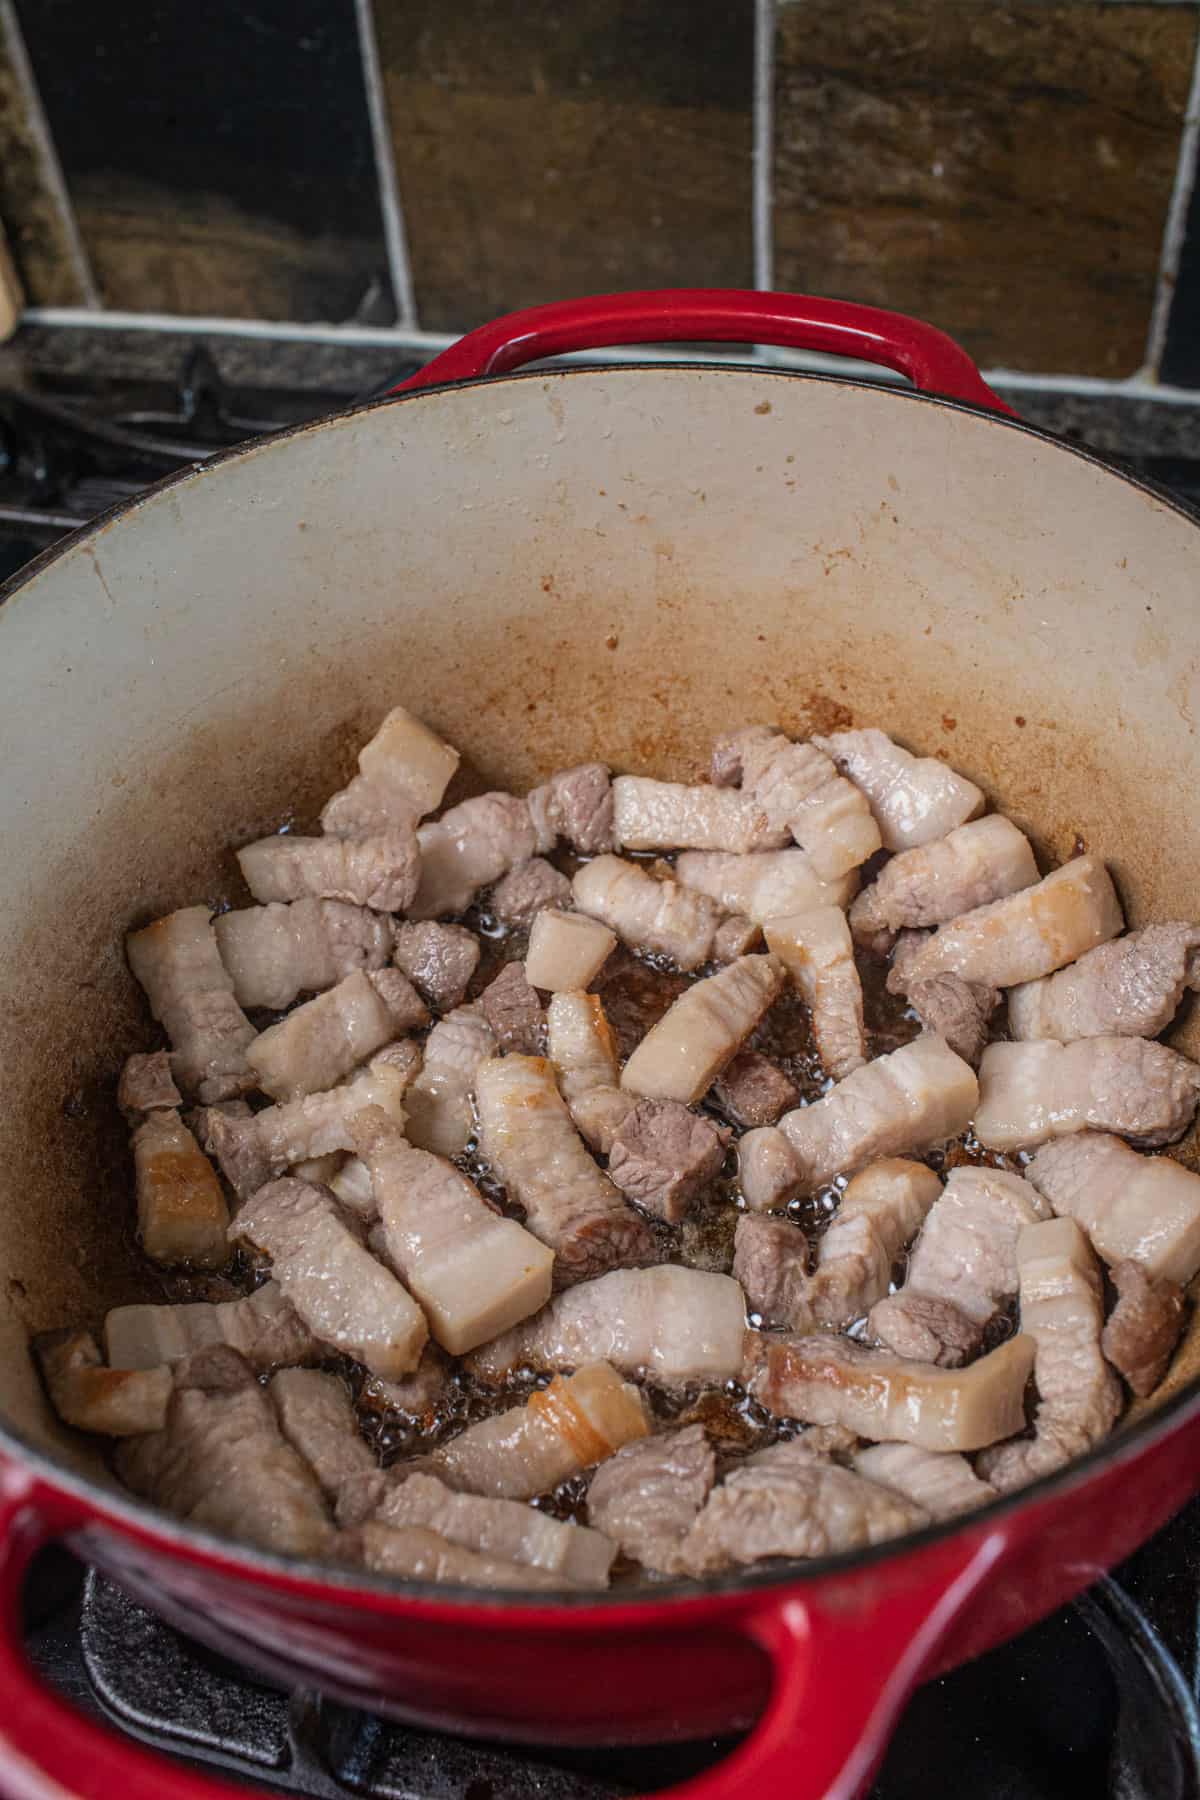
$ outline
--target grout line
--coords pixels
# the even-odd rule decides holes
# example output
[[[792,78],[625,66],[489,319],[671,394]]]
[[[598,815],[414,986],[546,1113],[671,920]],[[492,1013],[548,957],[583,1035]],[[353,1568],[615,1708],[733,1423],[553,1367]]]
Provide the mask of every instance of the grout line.
[[[1164,228],[1153,306],[1147,336],[1144,364],[1148,378],[1156,379],[1165,350],[1180,258],[1187,231],[1189,209],[1197,171],[1197,154],[1200,143],[1200,39],[1198,35],[1188,99],[1180,142],[1174,183]]]
[[[30,129],[41,159],[43,177],[54,199],[66,236],[73,268],[84,295],[86,308],[100,308],[102,301],[80,231],[78,221],[44,111],[36,80],[12,0],[0,0],[0,32],[6,40],[14,72],[25,106]]]
[[[774,279],[773,159],[774,149],[775,0],[755,0],[753,62],[752,234],[754,287],[763,291],[772,291]]]
[[[400,328],[415,329],[418,323],[415,296],[405,222],[374,22],[372,0],[355,0],[356,17],[389,270]]]

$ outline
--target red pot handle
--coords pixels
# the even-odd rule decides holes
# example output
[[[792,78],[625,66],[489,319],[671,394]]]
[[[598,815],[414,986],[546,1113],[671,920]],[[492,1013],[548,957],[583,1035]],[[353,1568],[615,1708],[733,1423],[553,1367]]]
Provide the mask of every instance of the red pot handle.
[[[1011,416],[1013,411],[987,386],[973,361],[955,341],[935,327],[902,314],[854,303],[758,290],[682,289],[623,293],[546,304],[504,316],[465,335],[392,392],[401,393],[451,382],[507,373],[529,362],[584,349],[669,341],[765,344],[842,355],[886,366],[907,376],[917,388]]]

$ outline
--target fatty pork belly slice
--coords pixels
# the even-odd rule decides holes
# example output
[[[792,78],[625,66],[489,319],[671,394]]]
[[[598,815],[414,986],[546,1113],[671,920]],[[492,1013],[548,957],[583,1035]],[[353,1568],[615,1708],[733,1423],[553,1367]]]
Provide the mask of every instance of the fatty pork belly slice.
[[[774,843],[786,843],[789,836],[808,853],[818,877],[833,881],[859,867],[882,846],[880,833],[864,793],[839,773],[832,759],[813,742],[795,742],[767,727],[753,725],[719,742],[714,752],[714,768],[726,778],[735,765],[740,769],[741,795],[765,813]]]
[[[1101,1270],[1087,1239],[1074,1220],[1063,1218],[1028,1226],[1021,1234],[1017,1252],[1020,1275],[1021,1329],[1036,1343],[1034,1374],[1039,1396],[1033,1438],[995,1447],[979,1459],[980,1474],[1003,1492],[1057,1469],[1108,1435],[1123,1405],[1119,1384],[1100,1350],[1104,1311]]]
[[[394,964],[414,985],[427,1003],[441,1013],[452,1011],[462,1003],[480,957],[480,944],[475,935],[463,927],[424,920],[399,924],[396,929],[393,956]]]
[[[386,1379],[396,1379],[415,1368],[429,1333],[424,1314],[392,1272],[375,1259],[362,1244],[350,1220],[327,1190],[293,1178],[283,1178],[262,1188],[237,1214],[235,1235],[271,1256],[273,1276],[302,1319],[321,1341],[364,1362],[370,1371]]]
[[[1165,1278],[1186,1286],[1200,1269],[1200,1176],[1165,1156],[1141,1156],[1118,1137],[1089,1131],[1046,1144],[1028,1164],[1028,1178],[1048,1202],[1056,1215],[1075,1218],[1094,1247],[1110,1266],[1130,1259],[1141,1265],[1152,1278]]]
[[[875,1484],[891,1489],[924,1510],[934,1520],[950,1519],[989,1503],[997,1497],[997,1488],[974,1472],[968,1460],[958,1453],[925,1451],[911,1444],[892,1443],[873,1444],[852,1453],[853,1469]]]
[[[813,1424],[840,1426],[872,1441],[902,1441],[933,1451],[973,1451],[1013,1435],[1024,1427],[1024,1392],[1034,1361],[1035,1341],[1027,1335],[1014,1336],[964,1369],[949,1370],[891,1355],[830,1334],[801,1337],[769,1337],[750,1332],[747,1337],[747,1383],[751,1395],[778,1416]]]
[[[759,1023],[782,989],[784,966],[772,955],[745,955],[685,990],[636,1048],[621,1074],[621,1088],[637,1095],[692,1104],[700,1099]]]
[[[813,740],[867,796],[886,850],[900,852],[943,838],[982,811],[986,800],[978,787],[935,757],[915,757],[877,728],[869,728],[814,736]]]
[[[283,1010],[303,991],[319,993],[360,969],[372,971],[384,968],[393,943],[391,920],[368,908],[339,901],[308,898],[285,904],[278,902],[231,911],[215,918],[213,927],[223,963],[232,979],[236,998],[242,1006]]]
[[[398,969],[384,969],[372,975],[360,970],[295,1010],[256,1037],[246,1053],[262,1090],[278,1101],[331,1089],[354,1069],[405,1032],[429,1023],[429,1013],[416,991]]]
[[[34,1340],[34,1348],[50,1398],[59,1417],[74,1428],[115,1437],[130,1437],[162,1429],[174,1383],[169,1369],[161,1364],[141,1369],[107,1367],[91,1332],[66,1330],[43,1334]]]
[[[553,838],[538,831],[525,800],[503,792],[493,792],[461,802],[437,820],[420,826],[417,836],[420,859],[420,884],[406,911],[416,920],[434,919],[464,912],[478,893],[533,856],[553,847]]]
[[[327,802],[321,816],[322,829],[329,836],[359,838],[397,826],[407,826],[437,808],[460,761],[459,754],[402,706],[391,709],[374,735],[358,754],[359,773]]]
[[[828,906],[767,921],[764,933],[769,950],[781,959],[798,993],[810,1009],[813,1034],[823,1068],[837,1082],[865,1064],[866,1048],[862,989],[846,914],[838,907]]]
[[[929,1523],[926,1510],[908,1499],[814,1453],[801,1439],[775,1444],[752,1455],[714,1489],[679,1550],[679,1562],[691,1574],[702,1577],[728,1567],[779,1557],[813,1558],[883,1542]]]
[[[1155,1037],[1171,1023],[1186,989],[1200,985],[1200,926],[1176,923],[1150,925],[1090,950],[1075,963],[1053,975],[1014,988],[1008,995],[1009,1034],[1017,1040],[1048,1039],[1067,1041],[1085,1037],[1119,1035]]]
[[[1086,855],[1068,862],[1033,886],[966,913],[941,926],[906,963],[906,978],[909,983],[946,972],[988,988],[1009,987],[1046,976],[1115,936],[1124,928],[1120,904],[1103,861]]]
[[[614,849],[614,805],[610,771],[603,763],[588,763],[555,773],[548,782],[532,790],[527,797],[528,806],[542,844],[549,848],[557,837],[563,839],[580,855],[592,856]]]
[[[615,1038],[599,995],[578,991],[561,991],[552,995],[547,1011],[547,1054],[557,1077],[558,1085],[577,1130],[592,1149],[606,1155],[620,1125],[638,1103],[635,1095],[625,1093],[619,1086],[620,1073]]]
[[[434,1339],[451,1354],[462,1354],[508,1330],[546,1304],[551,1292],[554,1252],[515,1221],[496,1215],[467,1176],[441,1157],[414,1147],[381,1109],[366,1108],[351,1123],[357,1149],[371,1175],[390,1261],[426,1314]]]
[[[572,885],[569,878],[542,857],[534,857],[514,868],[500,880],[490,895],[489,910],[500,923],[511,928],[529,927],[537,913],[545,908],[566,909],[572,904]]]
[[[206,1269],[222,1268],[229,1260],[228,1207],[216,1172],[176,1110],[149,1111],[132,1133],[139,1242],[150,1260],[166,1266],[188,1265]]]
[[[640,1393],[605,1362],[585,1366],[570,1376],[556,1376],[547,1388],[533,1392],[524,1404],[480,1420],[431,1453],[427,1467],[454,1489],[512,1499],[531,1499],[610,1456],[628,1442],[649,1435],[649,1422]]]
[[[531,928],[524,967],[527,979],[535,987],[545,991],[578,991],[588,987],[616,946],[616,934],[598,921],[582,913],[544,909],[536,915]]]
[[[475,1131],[472,1099],[479,1067],[497,1051],[496,1038],[478,1002],[456,1008],[436,1023],[425,1042],[422,1068],[406,1094],[409,1140],[419,1147],[449,1158],[462,1154]]]
[[[874,882],[857,896],[850,910],[850,926],[858,942],[871,943],[903,928],[934,927],[1038,884],[1039,874],[1027,837],[1005,817],[995,813],[960,826],[944,838],[898,854],[885,864]]]
[[[608,1143],[608,1175],[629,1201],[671,1224],[686,1218],[693,1202],[720,1173],[731,1133],[708,1118],[699,1115],[677,1102],[643,1098],[624,1117]]]
[[[614,836],[617,848],[628,850],[698,849],[739,854],[787,842],[785,834],[771,830],[765,812],[737,791],[705,785],[690,786],[635,776],[619,776],[613,780]]]
[[[980,1099],[975,1121],[976,1136],[986,1147],[1003,1150],[1031,1149],[1051,1139],[1088,1129],[1124,1136],[1148,1148],[1177,1141],[1191,1125],[1200,1097],[1200,1068],[1181,1054],[1154,1040],[1113,1036],[1081,1039],[1066,1045],[1053,1040],[988,1045],[979,1064]]]
[[[216,1531],[266,1549],[300,1555],[321,1554],[330,1547],[332,1528],[317,1480],[303,1459],[282,1436],[270,1400],[246,1361],[225,1345],[198,1351],[177,1365],[164,1428],[121,1444],[116,1457],[117,1472],[130,1489],[191,1524]]]
[[[450,1542],[477,1553],[553,1574],[573,1584],[591,1588],[606,1588],[617,1545],[598,1530],[560,1520],[516,1500],[456,1492],[434,1476],[418,1471],[405,1475],[401,1467],[389,1482],[373,1521],[395,1528],[416,1527],[432,1530]]]
[[[684,886],[706,896],[727,914],[744,916],[760,926],[773,918],[826,905],[847,906],[859,885],[856,871],[829,882],[820,878],[806,852],[797,848],[740,855],[706,851],[688,851],[678,856],[674,867],[675,879]]]
[[[955,1167],[929,1213],[909,1258],[904,1285],[894,1294],[881,1298],[870,1312],[869,1328],[873,1336],[899,1355],[948,1367],[958,1366],[980,1349],[986,1329],[1018,1291],[1018,1243],[1023,1229],[1049,1217],[1046,1203],[1033,1185],[1015,1174],[982,1167]]]
[[[424,1527],[392,1527],[370,1520],[358,1532],[344,1534],[345,1543],[356,1546],[365,1566],[377,1572],[438,1584],[502,1590],[557,1591],[571,1590],[575,1585],[560,1574],[474,1552]]]
[[[283,1369],[273,1376],[267,1388],[282,1433],[312,1471],[326,1496],[335,1506],[345,1492],[360,1494],[365,1487],[374,1498],[382,1493],[386,1478],[359,1431],[348,1388],[337,1376],[312,1369]]]
[[[540,1313],[476,1351],[469,1364],[475,1377],[497,1383],[518,1367],[563,1371],[603,1360],[628,1376],[644,1375],[666,1389],[694,1382],[723,1383],[740,1373],[746,1315],[744,1296],[736,1279],[666,1263],[650,1269],[612,1271],[560,1294]]]
[[[235,1097],[254,1087],[254,1075],[245,1054],[256,1033],[235,999],[233,981],[222,963],[208,907],[196,906],[173,913],[126,937],[126,950],[131,970],[146,994],[152,1014],[163,1026],[172,1047],[171,1072],[183,1093],[206,1104]]]
[[[715,1454],[700,1424],[655,1434],[626,1445],[598,1467],[588,1488],[587,1509],[590,1524],[619,1545],[625,1556],[658,1573],[681,1573],[680,1548],[711,1491],[715,1477]]]
[[[712,900],[672,879],[658,879],[643,866],[614,855],[602,855],[583,865],[573,877],[572,894],[576,907],[609,927],[628,946],[670,958],[681,970],[690,971],[717,955],[717,941],[723,921],[722,911]]]
[[[887,1159],[871,1165],[850,1180],[831,1223],[816,1245],[816,1269],[808,1275],[808,1245],[804,1234],[788,1220],[748,1213],[739,1219],[735,1235],[734,1275],[742,1284],[749,1307],[769,1325],[782,1325],[801,1335],[819,1328],[838,1330],[863,1317],[888,1290],[895,1265],[905,1245],[914,1237],[942,1191],[938,1177],[927,1166],[902,1159]]]
[[[286,833],[265,837],[235,852],[244,879],[254,899],[261,903],[297,901],[309,897],[337,900],[387,913],[406,911],[416,895],[421,874],[421,856],[416,835],[409,824],[360,837],[301,837]]]
[[[974,1073],[938,1036],[926,1034],[853,1072],[820,1100],[783,1115],[778,1126],[751,1131],[740,1140],[741,1187],[751,1211],[780,1206],[795,1195],[811,1193],[840,1174],[851,1173],[871,1161],[927,1150],[963,1132],[975,1110],[979,1089]]]
[[[312,1361],[318,1353],[318,1343],[275,1281],[268,1281],[249,1295],[218,1303],[134,1304],[111,1309],[105,1319],[104,1334],[109,1363],[113,1369],[149,1369],[178,1360],[209,1345],[224,1344],[239,1352],[257,1372]]]
[[[577,1132],[555,1082],[553,1068],[545,1058],[511,1055],[482,1063],[475,1078],[480,1149],[513,1200],[524,1208],[526,1228],[555,1252],[555,1281],[560,1287],[613,1269],[657,1262],[657,1245],[649,1226],[625,1201],[616,1185],[599,1169]]]
[[[775,1123],[783,1113],[797,1105],[801,1097],[797,1084],[776,1064],[763,1054],[753,1051],[741,1051],[727,1066],[714,1085],[710,1099],[733,1123],[746,1129]]]
[[[1118,1298],[1104,1326],[1101,1345],[1106,1360],[1122,1375],[1134,1394],[1142,1399],[1152,1393],[1167,1371],[1184,1323],[1186,1305],[1182,1286],[1168,1279],[1150,1276],[1138,1262],[1127,1260],[1115,1264],[1110,1273]]]

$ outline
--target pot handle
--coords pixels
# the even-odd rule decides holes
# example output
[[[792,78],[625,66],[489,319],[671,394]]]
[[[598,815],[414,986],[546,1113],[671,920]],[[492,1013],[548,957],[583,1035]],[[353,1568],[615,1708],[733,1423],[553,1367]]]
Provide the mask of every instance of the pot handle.
[[[763,344],[842,355],[886,366],[908,377],[917,388],[1010,416],[1017,416],[985,383],[973,361],[955,341],[933,326],[900,313],[849,302],[757,290],[681,289],[622,293],[545,304],[503,316],[465,335],[391,392],[397,394],[458,381],[508,373],[529,362],[584,349],[673,341]]]

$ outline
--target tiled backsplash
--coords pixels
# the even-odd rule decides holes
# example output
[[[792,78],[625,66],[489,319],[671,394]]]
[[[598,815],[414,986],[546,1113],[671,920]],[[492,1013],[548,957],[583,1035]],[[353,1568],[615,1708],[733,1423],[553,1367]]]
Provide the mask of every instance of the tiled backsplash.
[[[1199,0],[584,0],[207,0],[130,0],[104,8],[67,0],[0,0],[0,207],[31,305],[450,332],[537,300],[636,286],[763,284],[865,300],[923,315],[958,337],[985,366],[1115,381],[1138,374],[1200,387],[1200,199],[1192,202]]]

